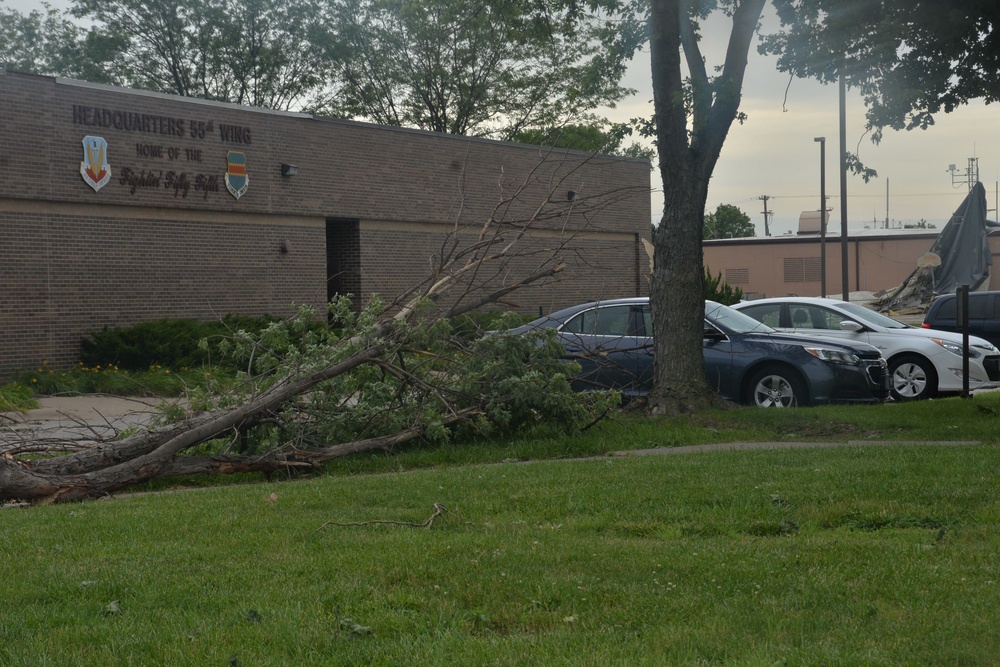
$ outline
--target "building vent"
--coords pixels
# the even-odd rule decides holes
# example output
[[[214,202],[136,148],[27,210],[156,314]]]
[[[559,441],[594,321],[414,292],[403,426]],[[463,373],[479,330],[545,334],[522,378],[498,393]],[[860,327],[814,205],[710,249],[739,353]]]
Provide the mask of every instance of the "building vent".
[[[725,269],[725,279],[728,284],[749,284],[749,269],[745,268],[740,269]]]
[[[819,257],[809,257],[805,258],[784,258],[784,282],[789,283],[816,282],[821,282],[821,261]]]

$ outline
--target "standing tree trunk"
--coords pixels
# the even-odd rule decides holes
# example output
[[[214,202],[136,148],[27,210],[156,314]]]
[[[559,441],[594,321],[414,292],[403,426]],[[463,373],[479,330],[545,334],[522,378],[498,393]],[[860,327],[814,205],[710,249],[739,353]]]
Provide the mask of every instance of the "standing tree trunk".
[[[737,116],[750,43],[766,0],[730,0],[719,3],[732,10],[733,26],[721,75],[710,79],[699,46],[695,13],[698,3],[691,0],[652,0],[650,16],[650,46],[658,158],[664,193],[664,210],[660,226],[654,237],[654,269],[651,288],[656,360],[653,392],[650,396],[650,410],[655,414],[677,414],[724,403],[706,382],[703,359],[704,271],[702,244],[705,209],[709,182],[727,134]]]

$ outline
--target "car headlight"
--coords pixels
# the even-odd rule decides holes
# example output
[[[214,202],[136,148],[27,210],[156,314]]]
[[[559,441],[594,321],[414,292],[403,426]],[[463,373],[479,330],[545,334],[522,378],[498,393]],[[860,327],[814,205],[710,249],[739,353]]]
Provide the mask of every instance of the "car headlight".
[[[963,348],[961,344],[936,338],[931,339],[937,344],[950,352],[959,356],[963,356]],[[977,358],[983,355],[982,353],[974,349],[970,345],[969,354],[970,358]]]
[[[1000,354],[1000,350],[997,349],[997,347],[987,342],[983,343],[977,344],[970,344],[970,346],[982,350],[984,354],[988,354],[992,355],[996,354]]]
[[[805,347],[804,349],[809,353],[818,358],[829,363],[851,365],[857,365],[859,362],[859,358],[853,354],[842,350],[819,347]]]

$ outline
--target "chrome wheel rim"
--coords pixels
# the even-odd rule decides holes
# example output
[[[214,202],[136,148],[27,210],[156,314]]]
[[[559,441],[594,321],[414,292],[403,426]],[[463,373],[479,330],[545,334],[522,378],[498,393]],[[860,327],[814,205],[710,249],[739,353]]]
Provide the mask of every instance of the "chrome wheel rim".
[[[795,403],[794,391],[791,385],[784,377],[777,375],[767,375],[759,380],[754,389],[754,401],[757,406],[767,408],[773,407],[778,408],[792,407]]]
[[[920,396],[925,392],[928,382],[927,375],[923,368],[919,365],[914,363],[904,363],[897,367],[893,373],[893,389],[900,397],[908,399],[916,398]]]

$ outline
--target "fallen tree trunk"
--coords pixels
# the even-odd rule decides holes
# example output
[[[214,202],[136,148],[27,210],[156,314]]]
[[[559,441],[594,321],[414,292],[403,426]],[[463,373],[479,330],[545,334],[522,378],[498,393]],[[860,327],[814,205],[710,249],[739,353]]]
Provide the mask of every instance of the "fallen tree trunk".
[[[268,368],[262,387],[248,394],[238,406],[196,414],[177,422],[57,456],[19,459],[9,454],[0,454],[0,499],[39,504],[97,498],[163,476],[281,471],[312,467],[335,458],[368,451],[387,450],[425,436],[429,428],[439,429],[486,417],[488,410],[474,391],[490,391],[499,380],[486,369],[481,384],[471,390],[461,383],[462,371],[438,368],[439,356],[420,353],[422,336],[433,336],[433,323],[478,309],[485,304],[500,301],[518,289],[558,275],[566,266],[558,257],[570,235],[533,259],[534,268],[522,271],[523,278],[513,278],[509,264],[519,241],[529,234],[531,223],[551,200],[547,200],[525,224],[498,224],[492,217],[481,227],[474,243],[464,248],[443,244],[439,262],[429,277],[388,306],[391,314],[357,324],[355,336],[335,340],[335,347],[309,358],[306,343],[294,348],[290,368]],[[376,408],[391,417],[401,410],[412,410],[404,419],[385,419],[393,428],[358,428],[350,441],[322,446],[278,447],[252,454],[219,453],[184,456],[184,452],[210,441],[228,437],[236,441],[254,428],[273,420],[281,427],[309,424],[309,410],[316,405],[317,386],[330,387],[329,381],[341,382],[374,367],[398,386],[399,396],[382,397]],[[420,344],[408,347],[416,321],[425,320]],[[401,361],[407,353],[413,365],[427,364],[422,377]],[[367,391],[361,380],[339,400]],[[523,366],[534,347],[512,356]],[[460,363],[467,351],[456,347],[448,352]],[[562,367],[550,371],[569,390]],[[429,406],[438,412],[426,419],[421,411]],[[572,396],[566,402],[577,406],[587,401]],[[537,419],[536,409],[522,409],[522,413]],[[559,419],[581,415],[571,411],[558,415]],[[499,414],[499,424],[508,422],[510,414]],[[427,303],[437,308],[436,314],[427,315]],[[462,386],[461,391],[445,385],[449,382]],[[30,442],[18,451],[31,453]],[[540,402],[553,403],[550,392]],[[504,238],[504,231],[513,231],[512,238]],[[510,201],[501,199],[498,211]],[[448,306],[438,306],[447,295]]]

